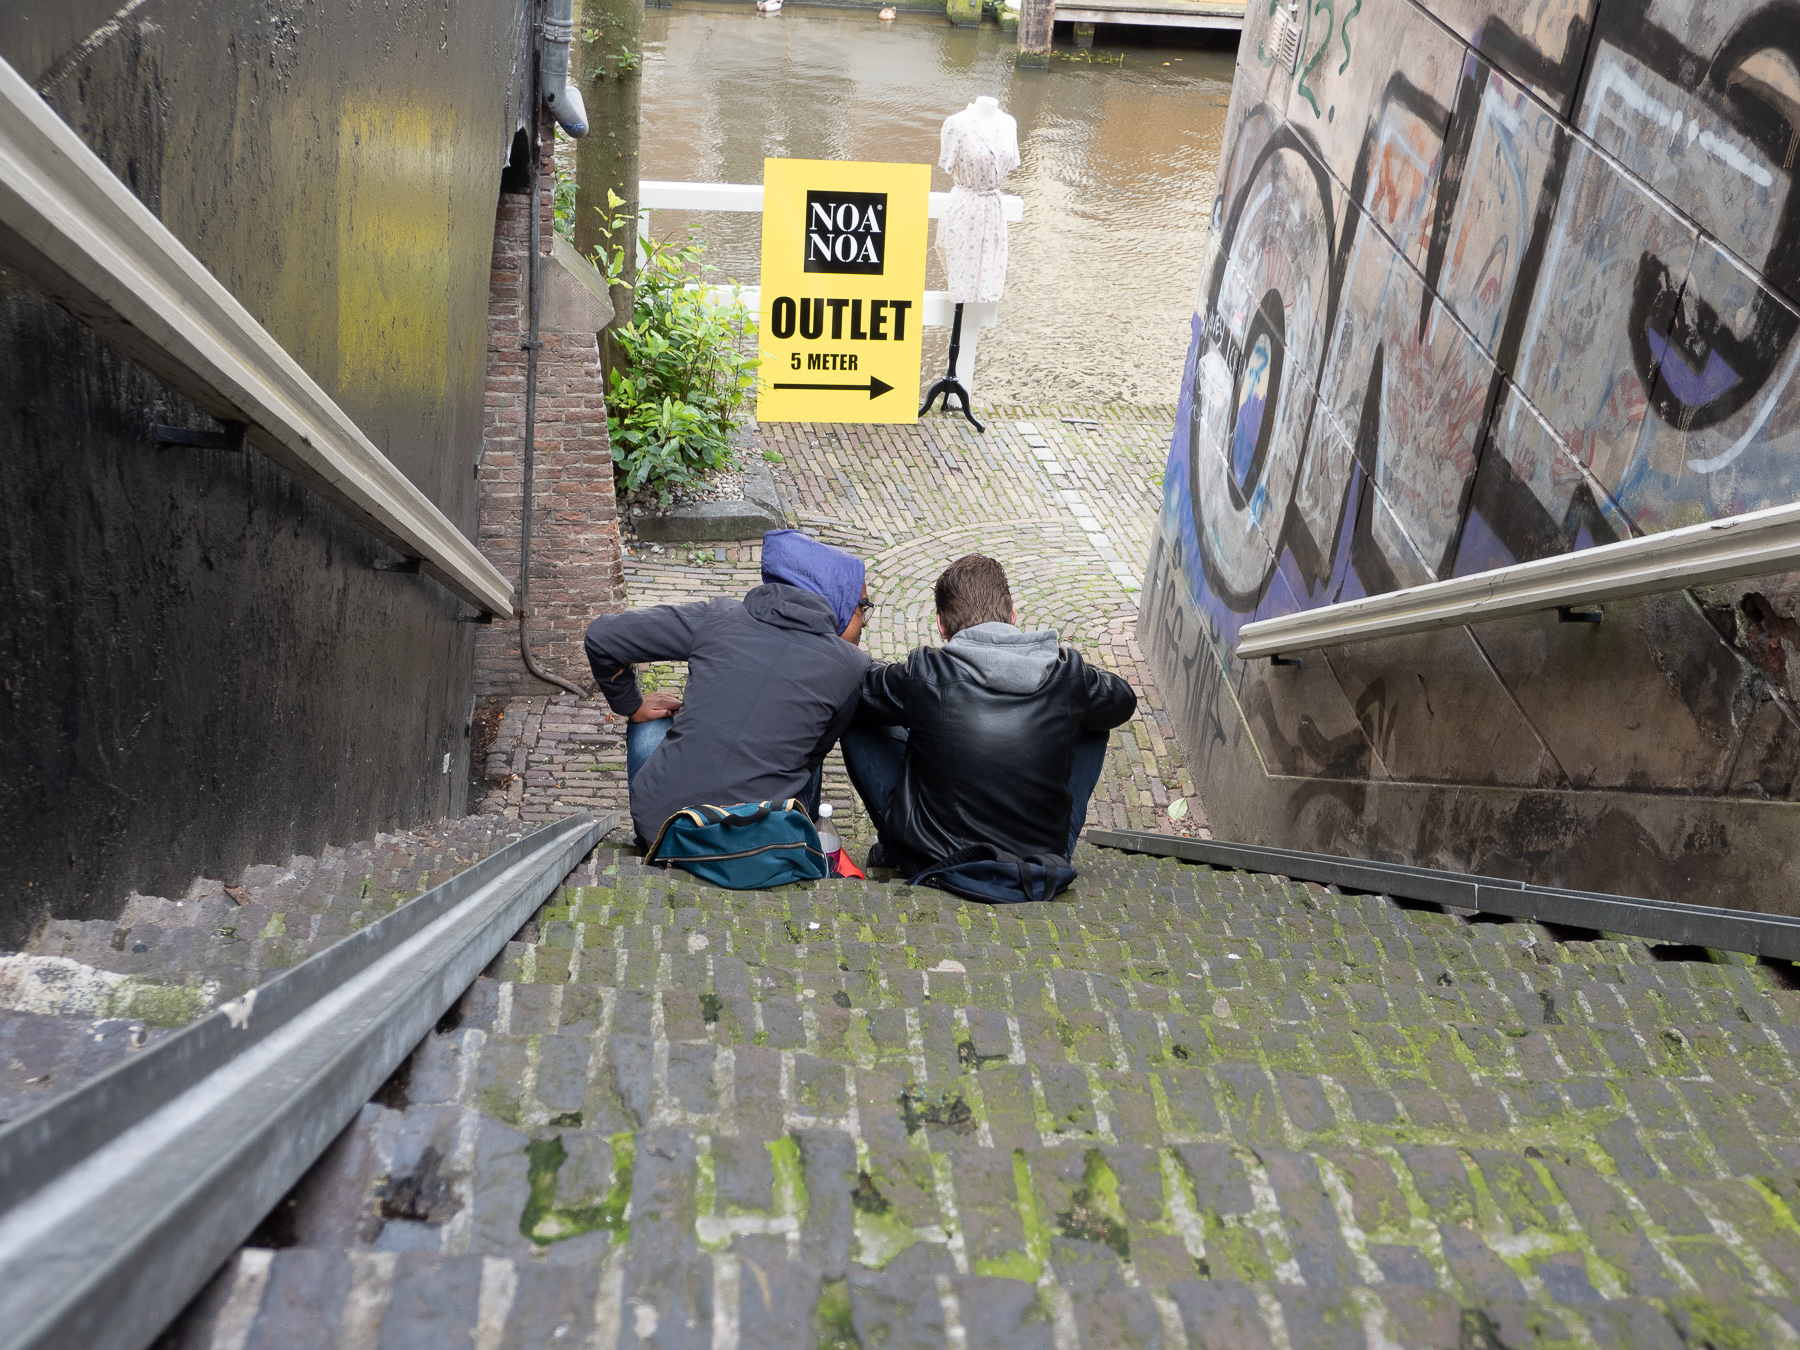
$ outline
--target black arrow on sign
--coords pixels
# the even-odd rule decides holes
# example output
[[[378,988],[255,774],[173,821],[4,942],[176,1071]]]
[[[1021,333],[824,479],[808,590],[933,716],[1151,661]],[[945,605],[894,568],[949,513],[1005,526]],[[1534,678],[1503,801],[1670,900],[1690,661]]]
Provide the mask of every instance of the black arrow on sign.
[[[772,388],[781,389],[831,391],[861,391],[866,389],[871,400],[891,391],[894,387],[872,376],[867,384],[775,383]]]

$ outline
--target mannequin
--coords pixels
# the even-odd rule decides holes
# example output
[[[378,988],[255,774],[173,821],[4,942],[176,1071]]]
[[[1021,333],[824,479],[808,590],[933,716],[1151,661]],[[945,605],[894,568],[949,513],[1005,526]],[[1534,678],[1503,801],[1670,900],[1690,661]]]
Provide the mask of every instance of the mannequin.
[[[1007,239],[1000,189],[1001,181],[1020,163],[1016,120],[1001,109],[996,97],[982,95],[969,106],[947,118],[942,126],[940,167],[950,172],[954,185],[947,208],[937,227],[937,245],[946,269],[949,296],[956,306],[952,329],[949,372],[929,390],[921,416],[941,393],[945,410],[951,410],[951,395],[958,397],[964,417],[979,430],[984,429],[970,412],[968,392],[956,375],[963,307],[967,303],[997,302],[1002,297],[1007,259]]]

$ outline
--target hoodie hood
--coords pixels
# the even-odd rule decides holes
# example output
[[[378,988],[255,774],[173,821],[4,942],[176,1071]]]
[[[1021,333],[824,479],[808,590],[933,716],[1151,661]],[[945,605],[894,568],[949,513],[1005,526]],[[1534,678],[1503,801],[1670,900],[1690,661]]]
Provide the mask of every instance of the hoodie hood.
[[[836,626],[832,606],[824,597],[812,591],[783,583],[766,583],[748,592],[743,602],[746,611],[755,620],[779,628],[838,637],[841,631]]]
[[[861,560],[846,552],[822,543],[798,530],[768,531],[763,537],[761,572],[764,583],[783,583],[810,591],[826,598],[836,624],[835,633],[841,633],[850,623],[865,584],[865,566]]]
[[[1032,693],[1041,685],[1059,658],[1060,649],[1059,634],[1053,628],[1027,633],[1008,623],[990,622],[965,628],[948,641],[944,649],[968,670],[978,683],[997,692],[1016,694]]]

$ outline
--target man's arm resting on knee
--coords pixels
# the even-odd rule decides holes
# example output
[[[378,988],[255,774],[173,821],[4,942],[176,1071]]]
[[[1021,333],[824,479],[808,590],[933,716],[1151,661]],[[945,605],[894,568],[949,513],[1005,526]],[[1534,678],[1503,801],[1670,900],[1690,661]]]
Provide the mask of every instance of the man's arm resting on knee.
[[[1121,677],[1083,662],[1083,681],[1088,703],[1080,724],[1087,730],[1105,731],[1127,722],[1136,711],[1137,695],[1128,682]]]
[[[679,606],[655,606],[596,618],[588,627],[584,645],[596,683],[612,711],[630,719],[644,704],[633,663],[687,660],[695,647],[709,601]]]
[[[910,662],[885,662],[875,661],[865,673],[862,680],[860,705],[854,710],[857,722],[909,727],[907,703],[910,681]]]

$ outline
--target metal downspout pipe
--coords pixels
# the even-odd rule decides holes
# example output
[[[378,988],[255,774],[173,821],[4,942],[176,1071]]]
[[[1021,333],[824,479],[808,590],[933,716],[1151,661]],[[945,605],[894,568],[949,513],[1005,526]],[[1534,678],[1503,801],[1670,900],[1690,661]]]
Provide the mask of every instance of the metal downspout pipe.
[[[581,93],[569,79],[571,46],[574,34],[573,0],[547,0],[542,26],[539,68],[543,103],[568,135],[574,138],[582,137],[590,128]]]
[[[540,31],[539,59],[534,65],[534,97],[532,101],[531,159],[528,172],[530,206],[527,307],[528,335],[524,345],[527,356],[521,525],[521,558],[516,594],[521,659],[530,675],[560,687],[580,698],[586,695],[580,687],[543,669],[532,652],[528,631],[535,436],[535,413],[538,354],[542,344],[539,334],[541,291],[541,106],[555,109],[551,88],[573,99],[573,107],[581,114],[580,131],[570,129],[570,135],[581,135],[587,128],[579,93],[567,84],[569,35],[572,31],[572,0],[549,0]],[[554,62],[551,52],[560,50],[559,84],[548,84]],[[561,39],[551,37],[552,26],[561,22]]]

